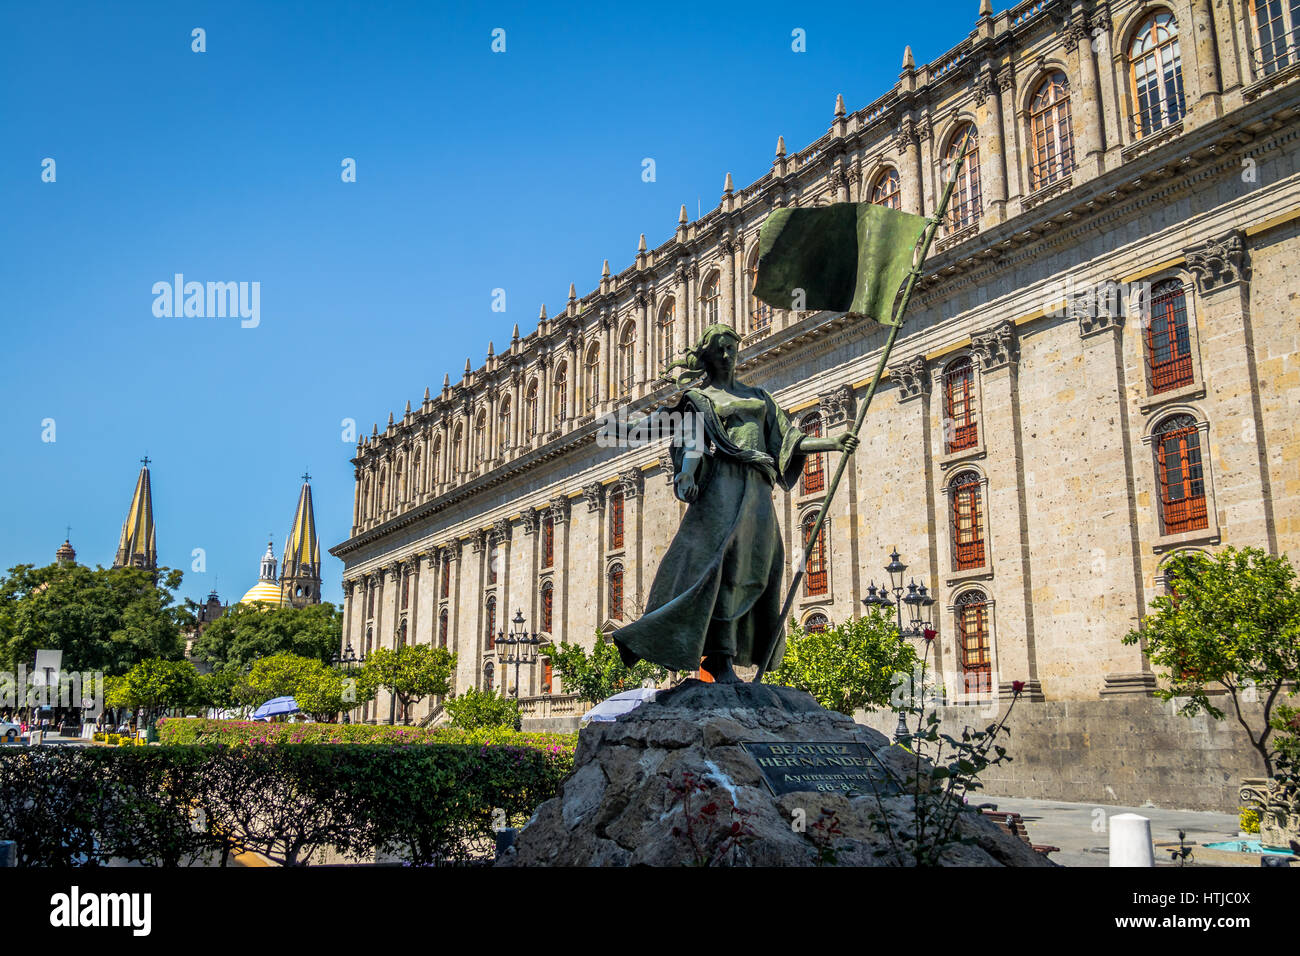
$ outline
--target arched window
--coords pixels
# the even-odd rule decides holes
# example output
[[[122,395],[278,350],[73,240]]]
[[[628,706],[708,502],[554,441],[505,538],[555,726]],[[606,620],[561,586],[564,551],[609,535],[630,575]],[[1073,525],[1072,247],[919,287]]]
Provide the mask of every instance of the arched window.
[[[952,501],[952,533],[954,552],[954,569],[958,571],[983,567],[985,563],[985,536],[982,510],[980,477],[976,472],[968,471],[955,476],[949,485]]]
[[[881,172],[873,182],[870,192],[870,202],[896,210],[901,210],[901,181],[898,171],[891,167]]]
[[[373,628],[367,628],[365,640],[365,655],[368,657],[373,647]]]
[[[397,635],[396,644],[397,647],[405,646],[407,637],[407,622],[404,618],[400,624]]]
[[[992,690],[992,673],[988,618],[988,603],[985,595],[978,591],[967,591],[956,599],[955,608],[965,692],[969,694],[989,694]]]
[[[394,467],[395,483],[395,489],[396,493],[394,503],[397,504],[406,500],[406,470],[405,459],[399,456]]]
[[[609,513],[609,529],[610,533],[609,546],[613,550],[624,548],[624,492],[620,487],[616,486],[610,490],[608,499]]]
[[[1162,11],[1150,15],[1138,28],[1129,47],[1130,75],[1134,106],[1133,125],[1135,137],[1147,136],[1180,121],[1185,111],[1180,49],[1177,24],[1172,12]]]
[[[713,325],[719,323],[720,296],[719,277],[715,271],[705,282],[700,296],[701,310],[701,318],[703,326]]]
[[[496,640],[496,618],[497,602],[495,596],[489,596],[485,604],[485,647],[488,651],[494,649]]]
[[[539,690],[541,694],[548,695],[552,693],[553,683],[553,672],[552,663],[549,658],[540,658],[540,685]]]
[[[583,386],[585,406],[589,412],[595,408],[599,400],[599,374],[600,348],[599,343],[593,342],[587,350],[584,362],[583,377]]]
[[[623,598],[624,570],[622,564],[613,564],[608,573],[609,599],[609,615],[611,619],[620,621],[624,619]]]
[[[809,615],[804,624],[804,631],[807,633],[817,633],[826,631],[830,625],[829,620],[825,614],[819,612]]]
[[[539,391],[537,379],[533,378],[529,383],[525,400],[525,419],[524,423],[527,430],[526,438],[531,439],[537,434],[539,426]]]
[[[553,632],[553,596],[554,592],[552,582],[546,580],[541,587],[541,630],[548,634]]]
[[[449,474],[451,478],[459,475],[463,468],[464,461],[463,454],[464,429],[462,423],[457,423],[453,434],[452,447],[452,458],[449,464]]]
[[[567,416],[566,398],[567,382],[567,367],[566,363],[560,363],[556,369],[554,380],[554,424],[557,428],[562,425]]]
[[[952,453],[974,447],[979,443],[975,413],[973,364],[969,358],[959,358],[948,365],[944,373],[944,423],[945,453]]]
[[[364,481],[362,488],[361,507],[361,518],[366,519],[370,516],[371,508],[371,502],[370,498],[371,490],[371,483],[368,477]]]
[[[617,369],[618,379],[617,384],[620,396],[629,396],[632,390],[635,378],[635,358],[636,328],[635,323],[629,322],[624,327],[619,339]]]
[[[503,456],[507,453],[511,445],[511,424],[512,410],[510,396],[505,396],[502,401],[498,416],[498,446],[499,454]]]
[[[496,584],[498,581],[498,572],[500,561],[500,557],[499,544],[494,540],[489,543],[488,558],[488,584]]]
[[[661,366],[665,366],[672,360],[675,349],[674,324],[675,318],[675,300],[669,298],[660,310],[658,321],[659,357]]]
[[[387,473],[382,469],[378,477],[377,490],[377,495],[378,511],[382,513],[387,511],[389,507],[389,503],[386,496],[387,488]]]
[[[1192,384],[1193,376],[1189,330],[1184,289],[1181,280],[1171,279],[1156,284],[1151,291],[1151,313],[1146,332],[1148,363],[1152,393],[1157,393]]]
[[[945,152],[942,167],[943,182],[947,182],[963,144],[969,139],[964,161],[951,197],[945,228],[950,234],[979,221],[982,208],[978,140],[974,124],[966,123],[953,132]]]
[[[430,476],[431,490],[437,486],[442,480],[441,469],[441,437],[439,436],[433,443],[430,459]]]
[[[1252,0],[1251,6],[1256,48],[1254,54],[1257,69],[1261,76],[1267,76],[1300,61],[1300,4],[1295,0]]]
[[[375,600],[377,587],[373,581],[368,585],[367,610],[367,617],[371,619],[374,615]]]
[[[409,593],[411,574],[408,569],[404,568],[399,571],[401,578],[401,609],[406,610],[409,605]]]
[[[813,453],[806,457],[801,480],[801,494],[807,495],[822,492],[825,486],[825,465],[823,453]],[[804,417],[801,423],[801,429],[804,435],[816,438],[823,436],[822,421],[820,414],[813,412]]]
[[[417,449],[413,455],[409,486],[412,493],[418,495],[423,489],[423,477],[422,466],[423,460],[421,451]]]
[[[448,610],[444,609],[439,613],[438,640],[438,645],[443,648],[447,647],[449,634],[449,614]]]
[[[554,564],[554,517],[550,513],[542,517],[541,528],[542,539],[541,543],[542,557],[542,568],[551,568]]]
[[[495,668],[493,662],[490,661],[485,664],[483,673],[484,675],[484,690],[490,693],[494,691],[495,687],[494,681],[495,677]]]
[[[771,324],[772,308],[768,304],[757,298],[753,294],[758,278],[759,251],[756,246],[751,256],[747,272],[749,281],[750,303],[750,331],[759,331],[766,328]]]
[[[805,593],[808,597],[828,594],[828,580],[825,543],[825,527],[821,529],[815,542],[811,541],[812,530],[818,516],[817,512],[811,512],[802,519],[801,525],[804,548],[808,558],[806,562]]]
[[[441,597],[445,599],[449,597],[451,572],[451,559],[449,554],[444,553],[441,565]]]
[[[1044,80],[1032,98],[1030,110],[1030,134],[1033,161],[1030,170],[1030,191],[1043,188],[1069,175],[1074,167],[1074,157],[1071,118],[1069,81],[1064,72],[1056,71]]]
[[[487,460],[487,417],[485,411],[481,410],[475,419],[474,432],[474,447],[475,465]]]
[[[1156,430],[1158,480],[1160,491],[1163,534],[1170,535],[1208,528],[1208,519],[1199,432],[1196,421],[1189,415],[1175,415],[1162,422]]]

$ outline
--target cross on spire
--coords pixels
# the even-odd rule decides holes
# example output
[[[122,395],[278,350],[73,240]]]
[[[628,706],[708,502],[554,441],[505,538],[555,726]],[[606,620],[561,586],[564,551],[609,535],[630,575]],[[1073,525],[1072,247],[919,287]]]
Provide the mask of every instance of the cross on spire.
[[[70,525],[66,525],[66,533],[65,540],[70,541]]]
[[[150,459],[146,454],[141,460],[142,465],[146,466],[150,463]]]
[[[306,470],[302,476],[302,479],[306,482],[310,481],[311,476]]]

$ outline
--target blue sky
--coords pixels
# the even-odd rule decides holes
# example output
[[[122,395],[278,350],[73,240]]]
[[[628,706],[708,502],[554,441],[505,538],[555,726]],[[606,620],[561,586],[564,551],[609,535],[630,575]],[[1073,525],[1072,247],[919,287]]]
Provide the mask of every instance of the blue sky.
[[[51,561],[69,523],[80,562],[110,564],[142,454],[150,456],[160,562],[186,571],[183,595],[235,600],[255,582],[268,531],[280,552],[305,468],[312,473],[317,520],[326,549],[347,537],[351,516],[353,443],[341,440],[345,418],[365,431],[484,355],[489,339],[507,344],[513,322],[527,334],[543,301],[553,314],[566,300],[570,280],[585,294],[596,284],[604,257],[616,272],[631,263],[641,231],[652,247],[671,237],[680,207],[712,209],[729,170],[740,188],[768,170],[778,133],[793,152],[826,132],[837,92],[856,110],[896,82],[905,43],[922,63],[942,54],[975,27],[978,1],[935,2],[888,17],[877,4],[636,4],[584,5],[385,3],[5,3],[0,3],[0,270],[4,303],[0,398],[6,466],[0,470],[0,567]],[[179,272],[189,280],[260,282],[260,325],[243,329],[238,318],[156,318],[152,287]],[[341,562],[325,556],[325,597],[341,600]],[[344,157],[356,159],[357,182],[339,178]],[[191,51],[194,27],[206,30],[206,53]],[[506,313],[491,311],[494,288],[506,289]],[[491,52],[493,29],[505,29],[506,53]],[[795,28],[806,30],[806,53],[790,50]],[[655,159],[656,182],[641,181],[645,157]],[[55,183],[41,182],[46,157],[55,159]],[[196,547],[206,554],[206,572],[190,570]]]

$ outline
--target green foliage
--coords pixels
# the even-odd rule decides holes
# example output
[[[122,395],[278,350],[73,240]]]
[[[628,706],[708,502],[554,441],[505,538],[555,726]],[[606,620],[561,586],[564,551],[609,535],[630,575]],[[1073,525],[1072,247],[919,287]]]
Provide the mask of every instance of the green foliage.
[[[656,685],[668,678],[668,671],[662,667],[643,660],[630,669],[623,662],[614,643],[598,630],[592,651],[588,653],[582,646],[565,642],[546,650],[554,673],[562,679],[565,693],[575,693],[580,700],[594,705],[622,691],[639,688],[648,682]]]
[[[277,608],[262,604],[232,606],[219,618],[207,626],[193,645],[192,652],[195,658],[210,663],[214,669],[247,672],[257,659],[286,654],[327,662],[342,643],[342,613],[327,602],[300,608]]]
[[[539,803],[553,796],[572,763],[563,754],[506,746],[284,746],[179,746],[144,748],[70,747],[3,748],[0,752],[0,838],[16,841],[19,866],[103,866],[112,858],[171,867],[219,859],[223,866],[233,852],[256,851],[285,866],[305,865],[329,848],[364,856],[378,852],[394,853],[414,864],[491,859],[493,828],[525,821]]]
[[[183,707],[194,702],[199,690],[198,676],[191,662],[150,659],[139,663],[124,675],[114,693],[114,698],[121,701],[127,708],[143,710],[146,723],[152,723],[166,709]]]
[[[141,660],[152,658],[176,660],[184,654],[182,627],[193,620],[187,609],[174,605],[174,593],[182,581],[180,570],[159,569],[156,581],[154,573],[134,568],[103,569],[53,564],[42,568],[21,564],[0,577],[0,669],[16,671],[19,665],[33,666],[36,649],[62,649],[64,670],[97,671],[120,676]]]
[[[235,720],[217,720],[186,718],[166,718],[158,724],[159,742],[164,745],[221,744],[229,746],[257,744],[309,743],[320,744],[401,744],[408,745],[447,744],[502,745],[537,749],[571,758],[577,743],[577,734],[518,732],[508,727],[485,727],[468,730],[445,725],[435,728],[420,728],[385,725],[320,723],[273,723]]]
[[[341,713],[373,698],[373,688],[338,669],[327,666],[316,659],[287,654],[277,654],[255,662],[247,675],[242,676],[233,686],[232,695],[243,707],[254,708],[269,700],[284,696],[293,697],[301,710],[319,720],[331,720]]]
[[[1166,567],[1166,578],[1175,596],[1158,596],[1152,604],[1156,611],[1122,639],[1128,645],[1143,642],[1150,661],[1165,672],[1160,675],[1169,686],[1157,692],[1164,699],[1185,699],[1181,712],[1189,716],[1204,712],[1221,721],[1226,715],[1208,696],[1216,686],[1226,690],[1236,718],[1247,733],[1268,774],[1272,775],[1277,752],[1270,739],[1275,706],[1281,694],[1300,681],[1300,592],[1289,560],[1252,548],[1239,550],[1229,547],[1212,557],[1196,551],[1173,555]],[[1262,706],[1259,717],[1241,705],[1256,697]]]
[[[410,708],[428,695],[446,695],[452,690],[452,676],[455,672],[456,658],[447,649],[425,644],[402,645],[395,649],[379,648],[370,652],[362,669],[359,683],[366,688],[386,687],[396,696],[404,723],[409,722]]]
[[[488,692],[470,688],[460,695],[446,701],[445,706],[453,727],[465,730],[474,730],[484,728],[506,728],[517,729],[522,725],[517,701]]]
[[[231,670],[219,670],[199,675],[199,681],[195,699],[195,703],[201,708],[220,710],[231,710],[242,706],[237,694],[239,686],[243,679],[241,674]]]
[[[787,686],[807,691],[824,707],[851,716],[858,708],[872,710],[889,705],[891,693],[897,682],[896,675],[910,675],[918,660],[911,643],[899,635],[893,618],[873,608],[866,617],[855,617],[821,631],[807,632],[793,623],[787,641],[786,653],[780,667],[764,676],[765,683]]]

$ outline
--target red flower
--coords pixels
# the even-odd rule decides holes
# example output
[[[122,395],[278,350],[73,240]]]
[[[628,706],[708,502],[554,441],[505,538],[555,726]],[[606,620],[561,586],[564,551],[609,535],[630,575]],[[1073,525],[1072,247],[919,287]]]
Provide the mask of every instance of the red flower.
[[[1024,689],[1026,682],[1017,680],[1012,682],[1012,689],[1015,694],[1020,694]]]

